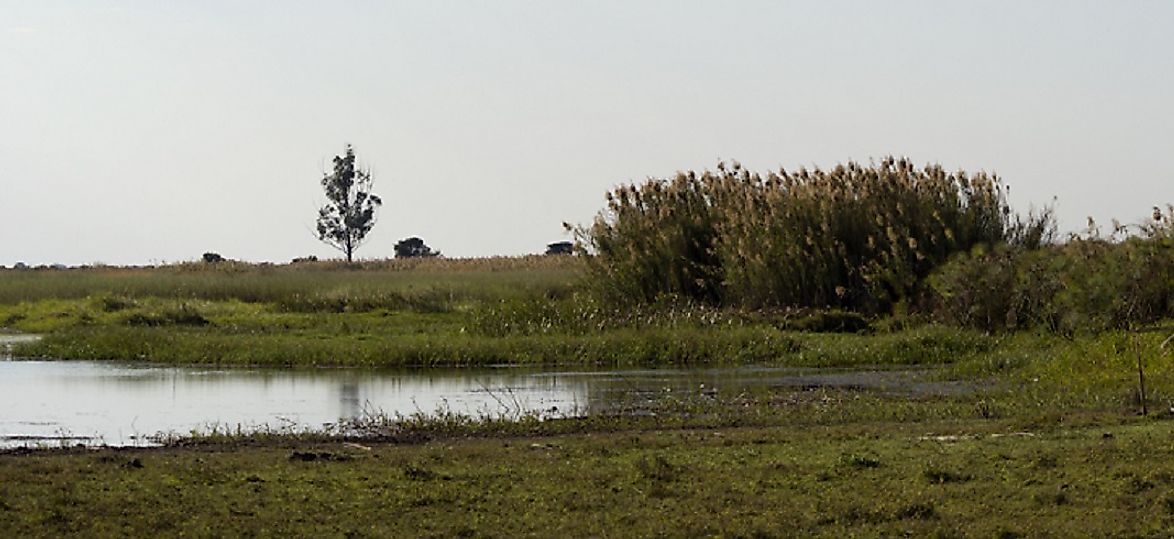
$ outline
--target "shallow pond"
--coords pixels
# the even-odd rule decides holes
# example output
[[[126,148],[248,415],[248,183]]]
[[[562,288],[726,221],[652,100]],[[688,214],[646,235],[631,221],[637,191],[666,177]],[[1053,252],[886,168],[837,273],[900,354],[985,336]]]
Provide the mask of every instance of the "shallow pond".
[[[955,393],[961,388],[951,383],[935,382],[926,370],[823,370],[759,367],[602,370],[517,368],[390,370],[346,369],[273,369],[170,367],[124,362],[66,361],[26,361],[0,358],[0,446],[96,444],[121,445],[149,445],[152,434],[268,429],[279,430],[323,429],[342,420],[358,419],[370,414],[396,414],[431,413],[443,410],[477,416],[536,412],[545,416],[570,415],[654,398],[665,393],[708,395],[713,393],[730,394],[775,387],[845,387],[903,393]]]

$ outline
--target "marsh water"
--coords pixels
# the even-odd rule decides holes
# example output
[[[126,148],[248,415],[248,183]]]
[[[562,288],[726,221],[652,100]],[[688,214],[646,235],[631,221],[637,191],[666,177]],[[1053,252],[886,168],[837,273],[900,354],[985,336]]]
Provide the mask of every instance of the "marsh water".
[[[547,417],[573,415],[620,405],[629,406],[668,394],[701,397],[779,387],[840,387],[909,393],[951,393],[959,389],[949,383],[938,382],[925,370],[825,370],[761,367],[632,369],[538,369],[510,367],[470,369],[373,370],[369,369],[285,369],[172,367],[113,361],[32,361],[4,357],[6,345],[0,341],[0,447],[86,444],[151,445],[159,434],[187,434],[192,432],[325,429],[344,421],[381,414],[394,416],[446,411],[477,416],[534,413]]]

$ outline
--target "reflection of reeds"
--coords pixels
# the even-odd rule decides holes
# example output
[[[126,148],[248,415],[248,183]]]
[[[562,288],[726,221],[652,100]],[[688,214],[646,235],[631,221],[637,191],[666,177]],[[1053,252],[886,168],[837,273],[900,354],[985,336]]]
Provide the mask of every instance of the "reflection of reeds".
[[[948,172],[936,164],[917,169],[909,160],[888,158],[867,167],[851,162],[828,171],[803,169],[758,175],[737,165],[719,165],[716,171],[678,173],[674,178],[624,186],[607,195],[608,207],[590,227],[578,230],[579,239],[598,255],[588,265],[603,294],[611,300],[653,302],[669,295],[716,304],[752,307],[787,306],[836,306],[876,312],[909,295],[920,278],[953,253],[970,249],[974,244],[1005,240],[1013,223],[1003,186],[995,175]]]

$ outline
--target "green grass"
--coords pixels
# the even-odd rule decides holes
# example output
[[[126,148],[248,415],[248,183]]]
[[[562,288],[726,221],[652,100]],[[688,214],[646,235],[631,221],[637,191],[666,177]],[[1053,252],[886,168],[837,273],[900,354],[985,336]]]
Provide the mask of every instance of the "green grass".
[[[140,360],[174,364],[366,366],[406,366],[514,364],[647,365],[774,363],[801,366],[944,363],[991,347],[991,339],[970,331],[928,327],[869,337],[851,334],[808,334],[791,329],[844,320],[866,325],[859,316],[721,311],[697,305],[665,305],[619,311],[603,306],[578,290],[581,264],[571,257],[532,257],[528,258],[372,264],[357,269],[328,263],[270,267],[235,264],[200,264],[148,269],[6,271],[0,282],[0,327],[45,335],[43,341],[17,346],[16,355],[47,358]]]
[[[524,364],[656,365],[773,363],[797,366],[846,366],[864,364],[938,364],[956,361],[968,354],[991,350],[995,340],[971,331],[929,326],[878,335],[802,333],[778,328],[768,323],[741,322],[617,325],[598,330],[567,332],[504,331],[492,334],[476,329],[486,315],[477,307],[464,311],[375,310],[363,312],[288,312],[279,305],[225,301],[130,298],[100,295],[74,300],[51,300],[0,306],[0,323],[23,331],[46,334],[42,341],[17,347],[17,355],[77,359],[129,359],[159,362],[240,365],[397,366]]]
[[[377,537],[655,536],[824,537],[896,535],[968,537],[1160,535],[1174,524],[1174,470],[1169,449],[1174,423],[1157,420],[1082,418],[991,420],[957,416],[953,406],[922,402],[923,415],[888,422],[851,399],[808,399],[799,409],[827,409],[824,414],[775,412],[789,396],[748,405],[768,417],[752,427],[692,420],[621,419],[584,426],[568,420],[536,437],[517,428],[470,438],[455,431],[417,438],[417,443],[360,442],[281,438],[203,443],[176,448],[0,454],[0,532],[7,536],[275,535]]]

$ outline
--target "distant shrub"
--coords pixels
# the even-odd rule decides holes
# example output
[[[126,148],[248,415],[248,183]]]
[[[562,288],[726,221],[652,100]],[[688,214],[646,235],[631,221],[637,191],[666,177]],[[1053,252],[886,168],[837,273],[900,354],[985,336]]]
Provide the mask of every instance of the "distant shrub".
[[[549,243],[545,252],[546,255],[568,255],[573,254],[574,244],[568,241]]]
[[[132,299],[124,296],[107,294],[100,294],[95,296],[91,296],[90,301],[100,311],[109,313],[122,311],[137,306],[137,303]]]
[[[420,237],[410,237],[397,242],[394,248],[396,258],[419,258],[438,257],[442,253],[435,251],[430,247]]]

